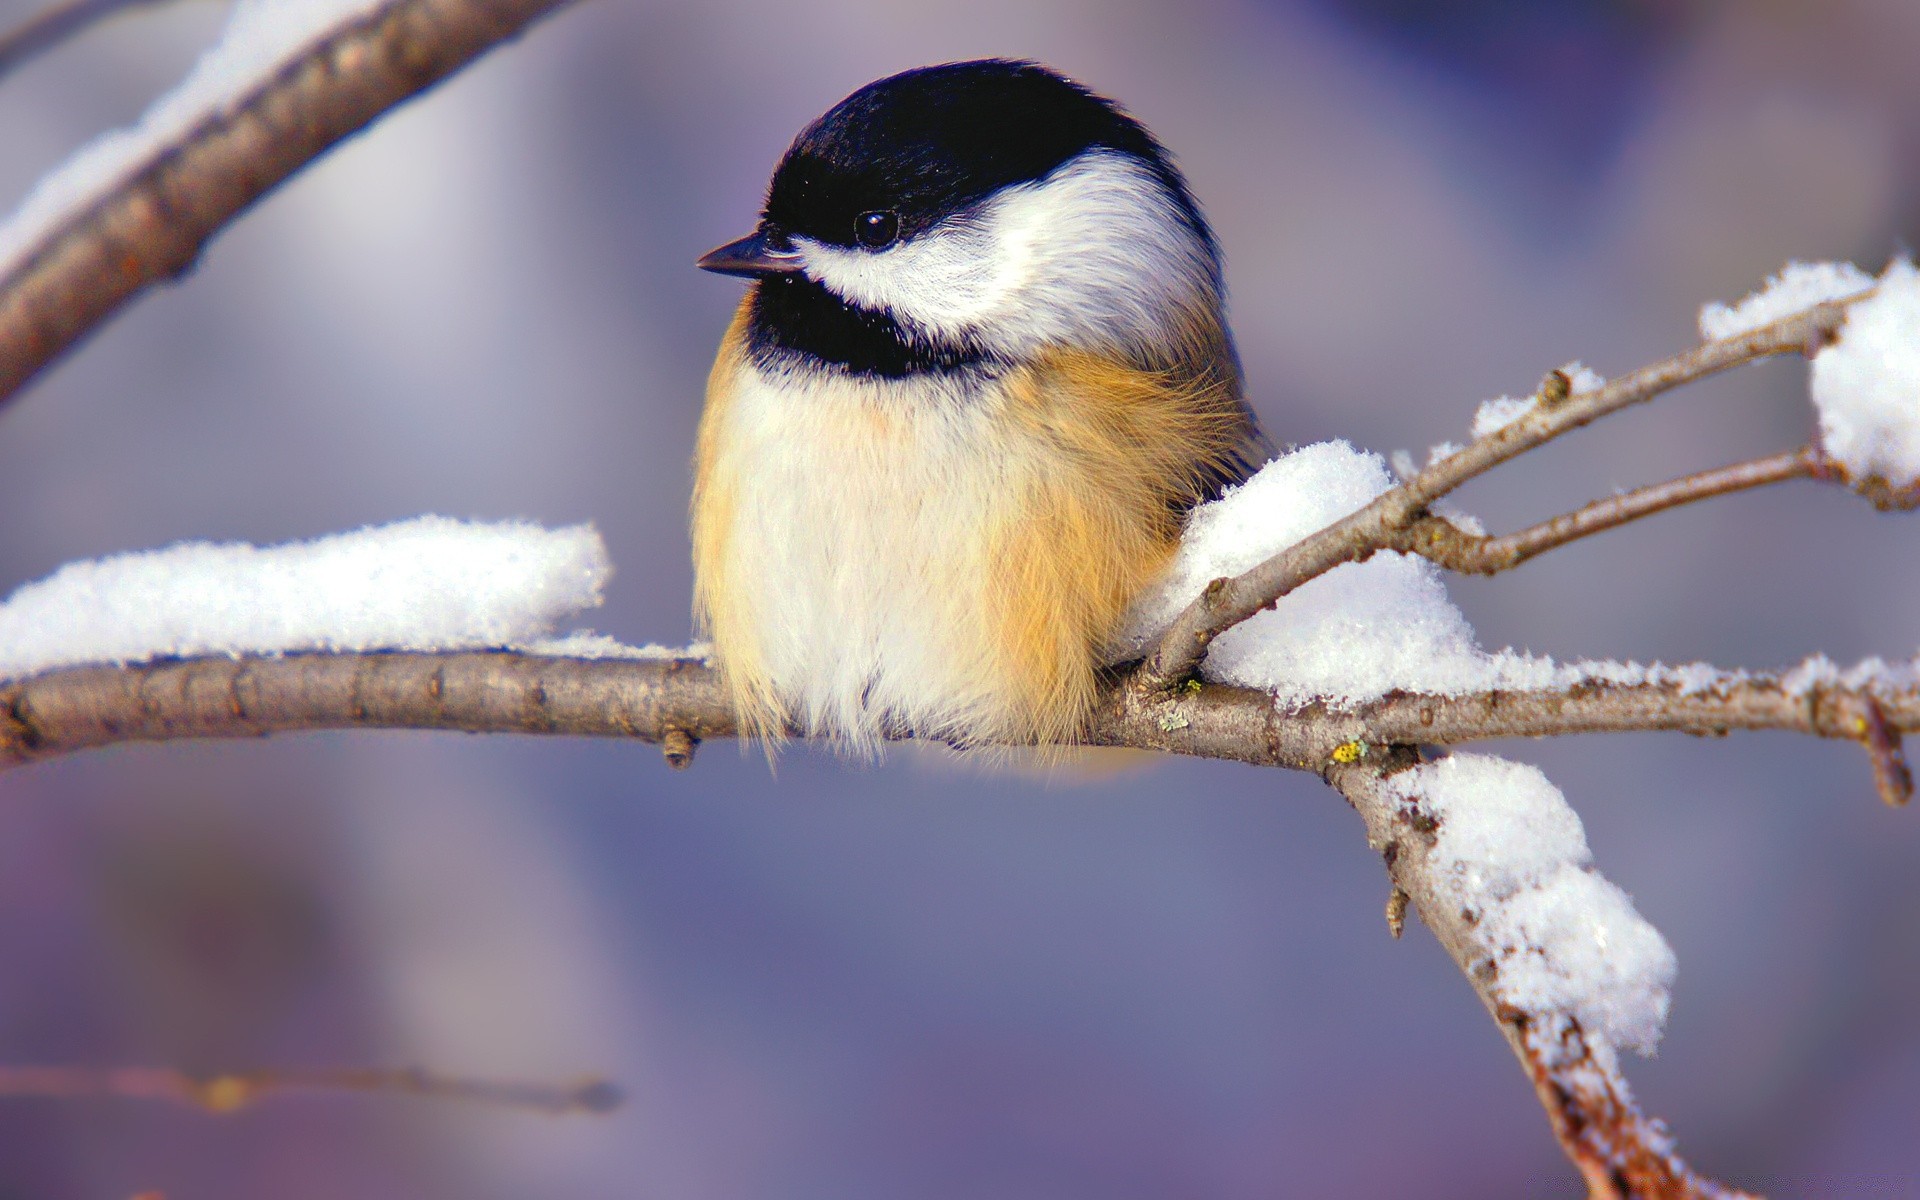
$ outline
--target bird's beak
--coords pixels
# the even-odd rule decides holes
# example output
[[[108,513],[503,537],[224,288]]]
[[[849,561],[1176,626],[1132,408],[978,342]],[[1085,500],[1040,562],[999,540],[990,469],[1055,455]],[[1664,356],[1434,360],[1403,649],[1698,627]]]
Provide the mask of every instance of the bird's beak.
[[[801,271],[803,264],[801,253],[790,246],[776,246],[763,230],[710,251],[699,259],[696,265],[701,269],[722,274],[754,278]]]

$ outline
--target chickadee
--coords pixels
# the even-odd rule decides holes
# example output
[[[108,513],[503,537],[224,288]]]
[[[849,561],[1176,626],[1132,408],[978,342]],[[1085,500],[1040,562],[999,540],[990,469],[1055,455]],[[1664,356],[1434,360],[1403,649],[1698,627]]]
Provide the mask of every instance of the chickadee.
[[[1153,135],[1110,101],[1035,63],[985,59],[913,70],[862,87],[801,132],[776,169],[757,231],[701,257],[700,268],[754,280],[718,350],[698,439],[692,523],[697,612],[746,732],[776,739],[790,727],[868,753],[884,738],[912,734],[956,743],[1063,743],[1084,729],[1121,618],[1170,561],[1187,510],[1247,476],[1265,457],[1223,311],[1222,266],[1216,242],[1185,182]]]

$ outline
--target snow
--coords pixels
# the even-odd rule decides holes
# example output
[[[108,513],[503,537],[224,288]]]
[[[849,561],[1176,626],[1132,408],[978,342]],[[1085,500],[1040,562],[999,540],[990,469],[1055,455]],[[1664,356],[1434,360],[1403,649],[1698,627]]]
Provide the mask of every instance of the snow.
[[[1489,436],[1531,412],[1537,407],[1539,396],[1535,394],[1519,398],[1503,396],[1483,402],[1476,411],[1471,428],[1471,436],[1476,440]],[[1605,385],[1606,379],[1576,360],[1559,368],[1570,380],[1569,395],[1577,395],[1597,390]]]
[[[1920,273],[1911,261],[1903,259],[1889,264],[1874,295],[1852,305],[1836,340],[1813,357],[1810,392],[1819,417],[1822,447],[1858,481],[1876,477],[1900,489],[1920,481]]]
[[[1539,1017],[1567,1016],[1577,1020],[1592,1042],[1652,1054],[1664,1028],[1677,961],[1658,931],[1635,911],[1628,895],[1594,871],[1582,825],[1563,795],[1537,768],[1484,755],[1458,754],[1395,775],[1388,784],[1398,802],[1438,821],[1429,866],[1445,900],[1474,915],[1474,939],[1496,967],[1496,998]]]
[[[582,630],[558,636],[541,638],[513,645],[514,649],[541,656],[588,660],[619,659],[642,661],[690,660],[709,662],[711,655],[711,643],[701,642],[685,647],[674,647],[653,643],[637,646],[622,642],[610,636]]]
[[[1717,301],[1704,306],[1699,315],[1699,330],[1704,339],[1719,340],[1750,332],[1824,302],[1859,294],[1875,285],[1873,277],[1851,263],[1817,262],[1789,262],[1778,275],[1770,277],[1763,288],[1731,306]]]
[[[1813,356],[1810,389],[1819,422],[1822,448],[1860,482],[1878,478],[1898,490],[1920,483],[1920,272],[1910,259],[1893,260],[1878,280],[1850,262],[1790,263],[1762,289],[1732,306],[1713,302],[1700,313],[1700,332],[1710,340],[1735,336],[1795,314],[1819,303],[1874,292],[1852,304],[1835,340]]]
[[[1608,662],[1557,663],[1550,658],[1505,650],[1490,654],[1479,647],[1469,624],[1447,595],[1440,570],[1422,558],[1385,551],[1363,563],[1343,565],[1297,588],[1274,607],[1219,635],[1200,665],[1202,678],[1268,690],[1284,708],[1320,700],[1346,708],[1398,691],[1445,695],[1489,690],[1565,687],[1584,681],[1670,684],[1688,692],[1705,691],[1733,677],[1701,664],[1678,667]],[[1365,505],[1393,483],[1384,461],[1341,440],[1300,447],[1268,464],[1244,485],[1193,511],[1167,578],[1135,604],[1114,658],[1138,657],[1212,579],[1235,576]]]
[[[1475,440],[1489,436],[1533,411],[1537,405],[1538,397],[1531,395],[1518,398],[1504,395],[1494,399],[1482,402],[1477,409],[1471,425],[1471,435]]]
[[[1887,695],[1920,687],[1920,659],[1890,664],[1878,656],[1870,657],[1849,667],[1841,667],[1823,654],[1815,654],[1781,675],[1779,681],[1780,688],[1788,697],[1803,698],[1818,688],[1833,688]]]
[[[429,516],[271,548],[197,542],[67,564],[43,581],[22,586],[0,608],[0,681],[64,666],[136,662],[187,656],[314,651],[445,650],[525,646],[537,652],[629,657],[669,653],[655,648],[624,648],[608,639],[551,639],[560,623],[597,604],[612,569],[601,537],[589,524],[551,530],[525,522],[477,523]]]
[[[9,276],[67,219],[167,152],[191,128],[229,108],[328,32],[380,9],[393,0],[238,0],[220,41],[203,55],[183,82],[153,103],[133,126],[107,134],[82,148],[39,183],[0,230],[0,280]]]
[[[1422,559],[1382,553],[1366,563],[1340,567],[1290,593],[1274,611],[1262,613],[1219,636],[1201,667],[1203,675],[1217,680],[1269,688],[1297,703],[1329,693],[1368,700],[1396,687],[1444,691],[1477,661],[1471,628],[1448,600],[1437,573]],[[1194,509],[1168,578],[1135,609],[1126,649],[1137,654],[1215,577],[1238,575],[1308,535],[1358,509],[1391,485],[1383,460],[1337,440],[1301,448],[1279,458],[1218,501]]]

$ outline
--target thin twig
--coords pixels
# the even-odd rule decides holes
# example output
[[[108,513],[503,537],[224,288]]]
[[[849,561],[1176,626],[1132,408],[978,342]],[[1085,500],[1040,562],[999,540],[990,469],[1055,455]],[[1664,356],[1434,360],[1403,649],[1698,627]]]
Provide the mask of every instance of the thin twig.
[[[1553,404],[1536,404],[1530,412],[1434,464],[1347,517],[1292,546],[1237,577],[1214,581],[1168,628],[1137,671],[1133,686],[1144,695],[1165,692],[1190,674],[1218,634],[1271,606],[1294,588],[1346,562],[1361,561],[1390,546],[1427,513],[1430,505],[1466,482],[1527,451],[1600,418],[1721,371],[1767,357],[1819,348],[1836,334],[1853,299],[1822,304],[1748,333],[1707,343]]]
[[[533,1110],[554,1115],[610,1112],[623,1102],[617,1087],[596,1078],[566,1085],[464,1079],[434,1074],[418,1069],[338,1068],[284,1069],[198,1075],[167,1068],[106,1068],[0,1065],[0,1096],[68,1099],[102,1097],[179,1102],[224,1115],[268,1098],[299,1092],[400,1094]]]
[[[109,17],[132,9],[159,4],[166,0],[65,0],[41,11],[0,35],[0,79],[38,55]]]
[[[1828,478],[1844,482],[1844,473],[1816,447],[1808,446],[1798,450],[1705,471],[1609,497],[1520,531],[1496,537],[1471,533],[1443,517],[1430,515],[1419,518],[1395,538],[1392,549],[1418,554],[1453,572],[1492,575],[1515,567],[1540,554],[1655,513],[1691,503],[1800,478]]]
[[[1889,722],[1886,712],[1876,696],[1865,695],[1850,698],[1851,722],[1858,738],[1868,753],[1879,795],[1889,807],[1903,807],[1910,801],[1914,792],[1914,780],[1903,749],[1901,732]]]
[[[419,93],[569,0],[391,0],[364,18],[333,30],[248,94],[233,98],[174,145],[162,146],[112,189],[78,209],[22,258],[18,267],[0,281],[0,404],[137,292],[187,271],[209,239],[237,215],[308,162],[394,106]]]

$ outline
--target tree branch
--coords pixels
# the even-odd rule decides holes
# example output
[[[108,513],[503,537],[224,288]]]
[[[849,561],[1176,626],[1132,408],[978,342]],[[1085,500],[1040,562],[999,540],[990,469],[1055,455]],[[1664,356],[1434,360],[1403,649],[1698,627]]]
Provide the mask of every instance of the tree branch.
[[[0,283],[0,404],[132,296],[151,285],[186,272],[209,239],[239,213],[313,159],[387,110],[426,89],[568,0],[394,0],[361,20],[336,29],[263,83],[195,126],[179,144],[161,148],[110,191],[85,205],[52,231]]]
[[[1394,545],[1427,514],[1431,504],[1470,480],[1523,453],[1610,414],[1724,370],[1775,355],[1816,351],[1836,336],[1849,304],[1869,294],[1822,304],[1748,333],[1707,343],[1614,380],[1590,392],[1567,395],[1561,375],[1561,387],[1543,386],[1538,402],[1527,414],[1432,465],[1347,517],[1297,543],[1236,578],[1215,580],[1167,629],[1136,673],[1134,687],[1146,693],[1163,692],[1189,676],[1217,635],[1269,607],[1298,586],[1346,562],[1360,562]]]
[[[1798,450],[1689,475],[1594,502],[1521,531],[1497,537],[1470,533],[1444,517],[1429,515],[1417,519],[1397,536],[1391,549],[1420,555],[1456,573],[1492,575],[1517,566],[1542,553],[1664,510],[1707,499],[1799,478],[1819,478],[1845,482],[1844,471],[1816,447],[1808,446]]]
[[[438,653],[338,653],[200,658],[139,665],[68,667],[0,686],[0,769],[126,742],[252,737],[281,732],[356,729],[408,729],[635,738],[689,760],[698,741],[736,735],[735,720],[714,670],[700,659],[578,659],[496,651]],[[1399,693],[1348,709],[1315,703],[1287,713],[1262,691],[1215,684],[1146,699],[1122,683],[1107,688],[1085,742],[1320,772],[1340,756],[1399,746],[1590,733],[1664,731],[1716,737],[1737,730],[1780,730],[1897,749],[1900,736],[1920,729],[1920,683],[1897,686],[1831,683],[1790,686],[1781,675],[1728,672],[1709,685],[1582,683],[1567,689],[1492,691],[1445,696]]]
[[[0,79],[33,58],[106,18],[131,9],[158,4],[165,0],[64,0],[37,13],[0,35]]]
[[[280,657],[202,658],[127,667],[85,667],[53,672],[0,688],[0,768],[118,742],[247,737],[300,730],[378,728],[628,737],[661,744],[676,732],[691,741],[734,734],[734,718],[712,670],[699,660],[566,659],[505,652],[311,654]]]
[[[618,1090],[602,1080],[589,1080],[569,1085],[470,1080],[433,1074],[419,1069],[338,1068],[286,1069],[195,1075],[168,1068],[106,1068],[0,1065],[0,1096],[69,1099],[99,1097],[175,1101],[218,1114],[232,1113],[271,1096],[302,1092],[394,1093],[532,1110],[553,1115],[609,1112],[623,1103]]]

